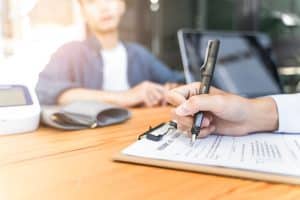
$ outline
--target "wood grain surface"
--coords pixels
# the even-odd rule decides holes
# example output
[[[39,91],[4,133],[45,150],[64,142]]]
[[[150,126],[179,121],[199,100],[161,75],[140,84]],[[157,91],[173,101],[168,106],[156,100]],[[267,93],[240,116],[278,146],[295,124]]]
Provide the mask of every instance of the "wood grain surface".
[[[287,199],[300,200],[300,187],[282,184],[276,184],[210,175],[144,166],[113,162],[111,157],[136,140],[138,134],[145,131],[150,125],[154,126],[170,119],[170,108],[134,109],[132,119],[120,125],[81,131],[66,132],[44,127],[33,133],[11,136],[0,136],[0,200],[68,200],[121,199],[129,200],[136,199],[161,199],[165,200],[178,199],[204,199],[219,200],[234,199],[238,200],[247,199]]]

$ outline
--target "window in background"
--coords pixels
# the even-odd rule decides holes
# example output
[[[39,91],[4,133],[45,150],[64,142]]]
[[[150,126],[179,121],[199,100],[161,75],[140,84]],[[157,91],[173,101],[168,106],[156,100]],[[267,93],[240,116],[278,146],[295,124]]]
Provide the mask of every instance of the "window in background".
[[[31,85],[34,85],[37,79],[38,74],[47,63],[52,53],[60,46],[64,43],[73,40],[82,39],[84,36],[84,29],[78,5],[76,0],[3,0],[0,1],[2,14],[1,27],[2,27],[1,42],[1,56],[0,77],[2,82],[11,82],[20,81],[25,82]]]

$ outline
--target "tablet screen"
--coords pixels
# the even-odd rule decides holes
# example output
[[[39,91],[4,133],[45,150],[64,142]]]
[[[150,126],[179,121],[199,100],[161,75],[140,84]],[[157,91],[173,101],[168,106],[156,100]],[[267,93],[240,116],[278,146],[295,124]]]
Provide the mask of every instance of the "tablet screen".
[[[244,35],[224,33],[213,33],[185,32],[180,32],[179,37],[180,45],[186,79],[187,82],[201,81],[200,71],[200,67],[203,63],[204,58],[208,41],[212,39],[218,39],[221,43],[214,76],[213,83],[215,86],[221,89],[244,96],[251,97],[281,93],[280,85],[272,73],[269,69],[270,68],[262,57],[261,53],[257,47],[253,45],[253,41],[257,41],[256,35]]]

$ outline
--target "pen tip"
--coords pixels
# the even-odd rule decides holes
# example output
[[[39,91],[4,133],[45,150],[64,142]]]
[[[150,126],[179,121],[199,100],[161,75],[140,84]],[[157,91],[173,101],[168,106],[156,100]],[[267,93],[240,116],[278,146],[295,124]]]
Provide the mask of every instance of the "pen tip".
[[[196,135],[194,134],[192,134],[191,140],[191,144],[190,142],[191,146],[193,146],[196,140]]]

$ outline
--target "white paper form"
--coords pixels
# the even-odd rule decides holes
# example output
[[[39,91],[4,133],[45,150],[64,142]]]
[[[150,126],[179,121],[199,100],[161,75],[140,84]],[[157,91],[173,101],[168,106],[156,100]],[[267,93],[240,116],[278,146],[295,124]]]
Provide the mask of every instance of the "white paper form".
[[[264,133],[256,134],[240,137],[220,136],[212,135],[203,139],[197,139],[196,143],[192,146],[190,144],[190,139],[187,135],[174,131],[164,137],[161,141],[157,142],[146,139],[143,139],[138,141],[121,152],[124,154],[141,157],[178,162],[182,162],[196,164],[218,166],[256,171],[274,173],[293,176],[300,176],[300,135],[294,135],[271,133]]]

